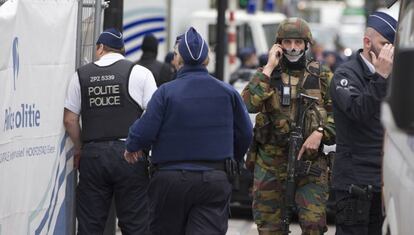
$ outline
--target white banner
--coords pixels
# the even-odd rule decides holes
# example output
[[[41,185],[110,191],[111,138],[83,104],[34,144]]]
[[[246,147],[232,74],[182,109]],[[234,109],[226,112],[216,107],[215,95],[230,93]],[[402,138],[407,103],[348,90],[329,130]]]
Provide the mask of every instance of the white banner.
[[[0,198],[0,235],[19,234],[68,234],[72,228],[73,216],[74,182],[71,153],[68,148],[70,146],[62,124],[64,99],[69,79],[75,70],[76,35],[78,0],[7,0],[0,8]]]

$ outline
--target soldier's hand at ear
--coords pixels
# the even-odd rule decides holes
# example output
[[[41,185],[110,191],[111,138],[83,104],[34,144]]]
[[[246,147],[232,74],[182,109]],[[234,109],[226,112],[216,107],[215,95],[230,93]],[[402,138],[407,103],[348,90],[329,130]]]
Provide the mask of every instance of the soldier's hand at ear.
[[[393,60],[394,56],[394,46],[391,44],[385,44],[381,50],[377,59],[376,55],[371,50],[370,53],[372,61],[373,66],[374,65],[376,72],[385,78],[388,78],[392,71]]]
[[[271,74],[276,66],[278,65],[281,58],[283,54],[283,52],[282,48],[280,44],[274,44],[270,50],[268,56],[268,61],[266,65],[265,65],[263,69],[263,73],[269,77],[270,77]]]
[[[303,154],[303,153],[307,152],[312,153],[318,151],[323,135],[323,134],[317,131],[314,131],[305,141],[302,146],[299,152],[298,156],[298,160],[300,160]]]

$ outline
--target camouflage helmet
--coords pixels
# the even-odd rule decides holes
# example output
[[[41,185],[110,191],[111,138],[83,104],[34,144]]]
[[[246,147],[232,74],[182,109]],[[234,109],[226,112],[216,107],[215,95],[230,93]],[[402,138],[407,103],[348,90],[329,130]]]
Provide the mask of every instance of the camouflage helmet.
[[[283,39],[303,39],[308,42],[312,44],[313,41],[311,32],[307,22],[304,20],[300,18],[295,17],[293,18],[288,18],[282,21],[280,24],[276,33],[276,42],[280,42]]]

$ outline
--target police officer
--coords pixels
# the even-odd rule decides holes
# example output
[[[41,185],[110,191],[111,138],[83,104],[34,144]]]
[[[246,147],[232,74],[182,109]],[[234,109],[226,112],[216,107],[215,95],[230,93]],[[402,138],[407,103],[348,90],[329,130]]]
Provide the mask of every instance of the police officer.
[[[122,234],[142,234],[146,231],[147,213],[147,205],[145,196],[148,180],[144,162],[139,162],[133,165],[127,164],[122,157],[124,149],[124,141],[127,136],[129,126],[141,115],[156,87],[155,81],[150,71],[143,67],[134,64],[126,60],[123,55],[124,45],[122,34],[114,29],[108,29],[101,33],[96,44],[96,53],[97,61],[80,67],[71,79],[65,103],[64,122],[67,131],[75,147],[75,167],[79,167],[80,176],[77,189],[76,214],[78,221],[78,234],[102,234],[112,199],[115,195],[116,210]],[[81,115],[82,129],[79,123],[79,116]]]
[[[299,18],[289,18],[280,23],[276,36],[276,42],[269,52],[267,64],[258,70],[249,83],[242,92],[242,96],[249,112],[257,113],[253,143],[249,150],[246,165],[248,169],[254,171],[253,198],[253,214],[255,222],[258,226],[259,234],[286,234],[283,230],[282,217],[285,207],[284,203],[288,155],[290,126],[296,114],[296,107],[299,93],[304,93],[318,98],[316,110],[306,112],[304,140],[298,157],[312,162],[312,166],[316,166],[325,170],[327,162],[322,153],[322,143],[329,144],[333,143],[335,133],[332,119],[329,114],[331,102],[327,94],[329,82],[332,76],[331,72],[316,61],[307,61],[305,53],[312,41],[312,36],[307,22]],[[299,221],[303,234],[321,234],[326,231],[326,219],[325,204],[328,197],[326,171],[319,177],[306,175],[297,179],[295,197],[298,210]]]
[[[178,70],[180,66],[178,62],[178,57],[176,52],[180,41],[182,39],[182,35],[178,35],[174,44],[174,51],[172,52],[168,52],[165,58],[165,63],[169,64],[170,66],[171,74],[172,72],[171,80],[173,80],[177,78],[177,70]]]
[[[156,171],[151,179],[148,191],[150,210],[150,234],[169,234],[173,235],[190,234],[225,234],[228,226],[229,201],[232,188],[227,175],[230,161],[225,159],[235,159],[240,160],[246,152],[252,137],[252,125],[240,95],[230,86],[209,75],[206,66],[208,62],[208,45],[198,32],[194,28],[190,28],[179,43],[177,54],[180,66],[176,80],[166,83],[155,92],[148,106],[147,112],[131,126],[126,146],[125,157],[127,161],[134,162],[141,156],[139,151],[152,145],[152,155],[151,159]]]
[[[154,76],[158,88],[160,86],[164,83],[170,81],[173,77],[173,73],[172,73],[169,65],[165,63],[161,62],[157,60],[158,48],[158,39],[152,34],[148,34],[144,37],[141,49],[142,49],[143,53],[141,57],[138,61],[137,64],[141,65],[150,70]]]
[[[258,58],[254,49],[252,48],[242,48],[239,53],[239,57],[241,61],[241,66],[234,72],[230,75],[230,79],[229,82],[232,86],[233,85],[239,80],[245,81],[249,81],[251,77],[254,73],[258,66],[259,62]]]
[[[340,235],[345,234],[381,234],[381,227],[383,219],[381,211],[381,167],[384,131],[380,121],[380,109],[381,101],[385,97],[387,88],[387,80],[391,74],[394,49],[393,45],[397,23],[395,19],[383,12],[376,12],[369,16],[363,42],[363,48],[358,51],[356,58],[338,67],[333,78],[330,92],[332,97],[337,134],[336,155],[333,170],[333,186],[335,190],[337,212],[336,217],[336,233]]]

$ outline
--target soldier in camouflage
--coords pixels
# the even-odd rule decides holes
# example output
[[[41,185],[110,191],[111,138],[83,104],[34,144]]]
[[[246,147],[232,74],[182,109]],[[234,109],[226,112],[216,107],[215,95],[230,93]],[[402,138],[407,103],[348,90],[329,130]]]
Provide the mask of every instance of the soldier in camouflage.
[[[327,174],[327,162],[322,151],[323,144],[332,145],[335,140],[335,132],[328,89],[332,75],[328,68],[322,67],[318,61],[307,61],[305,53],[312,41],[312,36],[307,22],[299,18],[289,18],[282,22],[277,30],[276,42],[270,50],[267,64],[258,70],[243,91],[242,96],[249,112],[257,113],[254,131],[254,140],[248,153],[246,164],[247,168],[254,172],[253,201],[253,214],[260,235],[275,234],[283,234],[281,217],[284,206],[285,188],[286,184],[290,125],[295,116],[298,94],[302,93],[319,98],[315,108],[308,111],[305,116],[304,141],[298,157],[310,161],[324,170],[320,177],[306,176],[297,179],[295,200],[297,205],[299,221],[303,234],[318,235],[327,231],[326,222],[326,201],[328,197]]]

